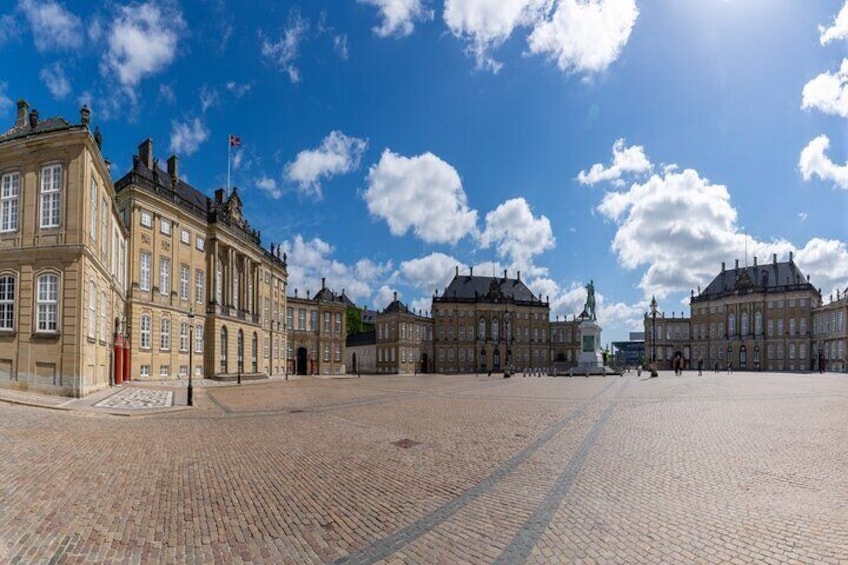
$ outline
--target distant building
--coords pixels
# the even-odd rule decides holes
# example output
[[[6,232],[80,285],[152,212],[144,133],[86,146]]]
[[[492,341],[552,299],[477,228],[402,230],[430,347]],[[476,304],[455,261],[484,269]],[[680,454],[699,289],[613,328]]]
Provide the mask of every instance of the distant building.
[[[819,370],[843,372],[847,371],[845,355],[848,348],[848,328],[846,328],[846,318],[848,318],[848,287],[843,291],[837,291],[836,300],[831,296],[828,303],[815,310],[813,314],[811,356],[810,370]]]
[[[376,318],[376,372],[386,374],[412,374],[433,372],[433,320],[411,311],[398,299],[396,292],[393,300]]]
[[[376,361],[376,332],[372,330],[348,335],[346,339],[345,359],[345,363],[348,374],[373,374],[377,372]]]
[[[286,355],[288,373],[303,375],[336,375],[345,373],[345,356],[343,351],[347,335],[346,328],[346,314],[347,302],[345,296],[335,293],[325,286],[327,281],[322,277],[322,289],[311,298],[308,290],[305,298],[298,296],[298,289],[294,290],[294,295],[287,298],[286,320],[287,336],[287,348]]]

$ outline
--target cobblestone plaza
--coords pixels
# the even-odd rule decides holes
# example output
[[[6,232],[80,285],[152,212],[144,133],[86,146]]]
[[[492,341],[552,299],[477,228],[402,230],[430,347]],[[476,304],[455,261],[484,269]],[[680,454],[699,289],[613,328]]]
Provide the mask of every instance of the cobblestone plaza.
[[[848,381],[843,374],[689,374],[682,375],[559,378],[422,375],[279,381],[236,386],[196,386],[194,409],[183,408],[185,390],[170,385],[125,388],[112,403],[97,398],[84,408],[62,398],[61,410],[0,402],[0,563],[626,563],[848,563]]]

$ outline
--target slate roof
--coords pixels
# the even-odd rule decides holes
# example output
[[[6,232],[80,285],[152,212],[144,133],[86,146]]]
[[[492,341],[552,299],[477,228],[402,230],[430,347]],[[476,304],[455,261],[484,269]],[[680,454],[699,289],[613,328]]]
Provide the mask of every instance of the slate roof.
[[[456,299],[464,301],[486,301],[494,298],[499,292],[503,298],[517,302],[541,302],[520,279],[514,279],[503,277],[496,277],[465,275],[456,275],[440,297],[435,298],[436,301],[450,301]]]
[[[816,292],[815,288],[807,280],[796,264],[791,260],[784,262],[773,262],[731,269],[726,269],[718,274],[700,294],[693,297],[694,302],[715,299],[726,295],[751,292],[784,292],[790,290],[810,290]]]
[[[35,128],[31,128],[29,124],[29,119],[27,116],[26,124],[20,127],[13,127],[0,136],[0,143],[33,135],[46,133],[71,128],[71,124],[61,117],[53,117],[42,120],[39,120]]]
[[[116,183],[116,191],[120,191],[134,181],[133,176],[139,177],[148,181],[153,186],[158,186],[176,194],[181,201],[188,204],[196,213],[205,217],[209,210],[211,199],[203,193],[181,179],[177,180],[176,187],[170,174],[157,165],[151,170],[141,159],[133,158],[133,169]]]
[[[338,302],[347,305],[346,303],[349,301],[344,295],[338,295],[328,288],[324,287],[318,292],[314,295],[313,299],[314,301],[329,302]]]
[[[376,344],[376,331],[370,331],[360,332],[348,335],[346,339],[346,347],[367,346]]]

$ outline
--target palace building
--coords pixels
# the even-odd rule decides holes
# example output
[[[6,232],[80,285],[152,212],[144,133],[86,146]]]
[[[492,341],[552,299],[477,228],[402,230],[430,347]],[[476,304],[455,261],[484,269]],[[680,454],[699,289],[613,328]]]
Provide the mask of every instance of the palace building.
[[[41,120],[38,112],[22,100],[18,102],[15,124],[0,136],[0,387],[79,397],[110,386],[114,372],[123,370],[123,356],[115,353],[113,336],[122,332],[126,295],[127,232],[120,220],[107,161],[102,157],[100,132],[89,128],[90,112],[84,105],[80,112],[80,121],[74,125],[59,117]]]
[[[287,373],[302,375],[337,375],[346,373],[344,351],[347,333],[346,309],[351,303],[344,293],[338,294],[326,287],[326,280],[322,278],[322,289],[311,298],[308,290],[305,298],[298,296],[298,289],[287,299],[286,324],[288,334],[286,355]]]
[[[397,293],[394,293],[394,299],[378,316],[376,324],[376,373],[412,374],[433,372],[433,319],[412,311],[397,298]]]

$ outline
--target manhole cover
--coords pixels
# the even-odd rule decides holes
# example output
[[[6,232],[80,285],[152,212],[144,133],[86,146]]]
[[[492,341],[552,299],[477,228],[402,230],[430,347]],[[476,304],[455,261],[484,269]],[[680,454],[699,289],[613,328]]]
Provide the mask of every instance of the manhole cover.
[[[407,438],[405,438],[391,443],[401,448],[407,449],[421,444],[421,442],[417,442]]]
[[[294,414],[297,413],[302,413],[305,411],[301,409],[293,409],[295,410],[290,410],[290,413]]]

